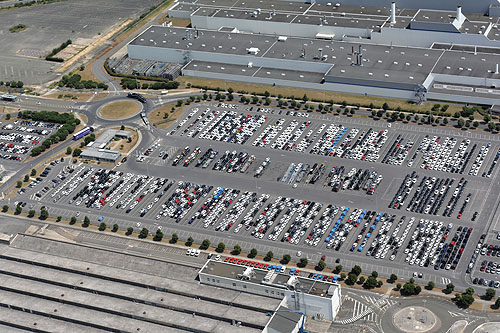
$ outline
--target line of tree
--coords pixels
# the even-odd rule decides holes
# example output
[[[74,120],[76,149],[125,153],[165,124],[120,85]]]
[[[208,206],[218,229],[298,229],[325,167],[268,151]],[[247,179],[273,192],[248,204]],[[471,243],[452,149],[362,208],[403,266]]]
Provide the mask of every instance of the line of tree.
[[[45,58],[48,61],[58,62],[62,62],[65,60],[63,59],[58,57],[54,57],[55,55],[64,49],[71,44],[72,44],[72,41],[68,39],[68,40],[64,42],[59,46],[53,49]]]
[[[75,131],[77,125],[80,124],[80,120],[76,118],[70,113],[60,113],[53,111],[20,111],[17,116],[22,119],[28,119],[36,121],[40,121],[63,124],[57,131],[42,142],[39,146],[32,149],[31,155],[35,157],[51,147],[51,145],[65,140],[71,134]]]
[[[22,88],[24,85],[23,81],[5,81],[7,82],[0,81],[0,86],[4,86],[14,88]]]
[[[90,80],[81,80],[81,75],[77,74],[71,75],[64,75],[57,85],[60,87],[66,87],[76,89],[100,89],[107,90],[109,86],[103,83]]]

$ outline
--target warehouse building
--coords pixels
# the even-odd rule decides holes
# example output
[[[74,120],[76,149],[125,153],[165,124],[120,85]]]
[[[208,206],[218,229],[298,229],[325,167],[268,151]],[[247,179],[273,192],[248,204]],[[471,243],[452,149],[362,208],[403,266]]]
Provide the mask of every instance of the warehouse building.
[[[217,30],[223,27],[232,27],[242,32],[280,35],[313,38],[322,38],[354,42],[361,40],[366,43],[421,47],[430,47],[435,43],[449,43],[465,45],[500,47],[500,31],[497,24],[500,10],[495,11],[493,6],[487,11],[488,17],[482,11],[478,13],[479,7],[473,12],[464,12],[458,1],[456,6],[447,6],[446,10],[426,6],[418,1],[419,8],[409,7],[407,2],[401,1],[390,3],[385,7],[374,7],[374,2],[370,5],[360,5],[353,1],[339,3],[329,2],[309,4],[301,2],[288,2],[277,0],[271,0],[265,4],[259,1],[237,1],[230,7],[226,1],[218,0],[209,1],[199,0],[193,2],[181,0],[169,11],[169,17],[190,19],[192,28]]]
[[[183,64],[182,74],[188,76],[282,86],[414,100],[436,99],[449,101],[491,105],[500,103],[500,75],[498,68],[500,49],[485,47],[451,45],[437,42],[431,48],[384,45],[369,43],[339,41],[332,39],[306,38],[238,32],[178,28],[158,26],[151,26],[127,45],[129,58],[171,62]]]
[[[30,331],[35,332],[211,332],[259,333],[264,330],[270,319],[269,314],[279,308],[280,300],[201,284],[195,280],[201,263],[182,263],[172,258],[172,252],[164,255],[167,246],[130,239],[126,242],[141,250],[127,252],[86,241],[94,236],[94,232],[84,232],[87,237],[78,237],[78,241],[66,237],[75,235],[74,229],[31,226],[28,233],[17,234],[8,244],[0,243],[0,332]],[[290,327],[282,318],[281,322],[274,322],[272,327]],[[106,236],[114,238],[113,242],[124,241],[116,236]],[[50,239],[50,234],[58,240]],[[153,257],[145,254],[154,253]]]

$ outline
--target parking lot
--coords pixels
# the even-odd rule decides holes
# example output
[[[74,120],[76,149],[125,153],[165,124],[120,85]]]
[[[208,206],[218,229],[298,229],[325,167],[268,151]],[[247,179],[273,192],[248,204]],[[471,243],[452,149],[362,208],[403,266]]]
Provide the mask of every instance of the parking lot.
[[[40,144],[52,134],[56,132],[61,125],[34,121],[14,121],[12,122],[0,122],[0,159],[8,161],[14,161],[21,162],[28,158],[32,149]]]
[[[104,35],[111,28],[134,14],[138,16],[152,5],[157,5],[156,1],[150,0],[139,2],[126,0],[122,1],[113,0],[103,3],[96,3],[92,1],[79,1],[70,0],[43,5],[34,6],[0,12],[0,19],[3,28],[0,32],[0,43],[2,47],[0,51],[0,80],[4,81],[17,80],[23,81],[25,85],[38,85],[58,78],[58,74],[53,71],[55,67],[54,63],[43,59],[51,50],[70,38],[74,44],[88,45],[91,40],[99,34]],[[27,30],[17,33],[9,33],[8,28],[20,23],[26,24]]]
[[[133,157],[113,169],[65,162],[53,166],[46,181],[26,191],[25,200],[36,208],[47,205],[51,216],[76,217],[80,220],[87,215],[93,224],[106,223],[109,227],[116,223],[122,228],[132,227],[137,230],[146,226],[152,234],[158,227],[168,234],[175,232],[182,238],[192,237],[198,241],[208,237],[214,245],[223,240],[228,249],[238,243],[246,250],[255,247],[262,255],[271,249],[277,257],[285,254],[302,255],[314,262],[324,255],[329,266],[339,258],[344,266],[362,264],[363,268],[398,274],[402,277],[416,276],[424,281],[431,279],[441,284],[462,275],[469,263],[472,251],[489,217],[496,198],[488,194],[496,190],[486,175],[493,166],[490,178],[496,179],[496,154],[499,142],[457,137],[441,137],[414,131],[401,131],[384,123],[340,122],[320,115],[292,114],[277,110],[256,111],[247,106],[223,106],[207,103],[193,106],[162,135],[142,143]],[[444,156],[451,156],[448,165]]]

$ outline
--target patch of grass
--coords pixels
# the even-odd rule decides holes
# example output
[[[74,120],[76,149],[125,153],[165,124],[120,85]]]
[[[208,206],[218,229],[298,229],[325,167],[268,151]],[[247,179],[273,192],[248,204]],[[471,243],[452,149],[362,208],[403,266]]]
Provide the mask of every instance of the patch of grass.
[[[175,103],[164,105],[152,111],[148,114],[148,119],[155,127],[160,129],[168,127],[174,121],[182,114],[186,106],[186,105],[180,106],[182,107],[177,107]],[[174,111],[172,113],[172,107],[174,107]],[[169,115],[165,119],[165,114]]]
[[[27,29],[27,26],[23,24],[19,24],[15,26],[13,26],[8,30],[12,33],[15,33],[23,31]]]
[[[403,100],[372,96],[367,96],[350,94],[346,94],[324,91],[283,87],[267,85],[209,79],[181,76],[175,80],[186,86],[188,82],[195,86],[206,86],[210,89],[220,88],[226,91],[230,86],[235,92],[242,91],[246,91],[250,93],[254,92],[262,96],[266,90],[274,96],[282,95],[286,97],[293,96],[299,101],[305,93],[310,101],[317,100],[334,100],[337,104],[345,100],[349,106],[358,104],[365,105],[372,103],[376,106],[382,107],[383,103],[388,103],[390,109],[395,110],[398,106],[404,110],[429,111],[435,103],[429,102],[418,105],[411,104],[407,101]],[[446,112],[451,113],[458,111],[462,111],[462,105],[451,104]]]
[[[131,101],[115,101],[117,102],[112,102],[102,107],[99,112],[103,118],[112,119],[119,119],[134,115],[140,110],[140,106],[137,102]]]

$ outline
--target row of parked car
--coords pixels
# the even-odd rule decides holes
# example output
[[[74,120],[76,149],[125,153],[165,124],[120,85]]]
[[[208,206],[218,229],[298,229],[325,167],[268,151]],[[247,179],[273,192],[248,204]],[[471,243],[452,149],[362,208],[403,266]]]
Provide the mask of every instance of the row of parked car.
[[[402,165],[409,153],[413,147],[414,143],[413,141],[404,139],[403,135],[399,134],[396,138],[381,162],[386,164],[395,165]]]

